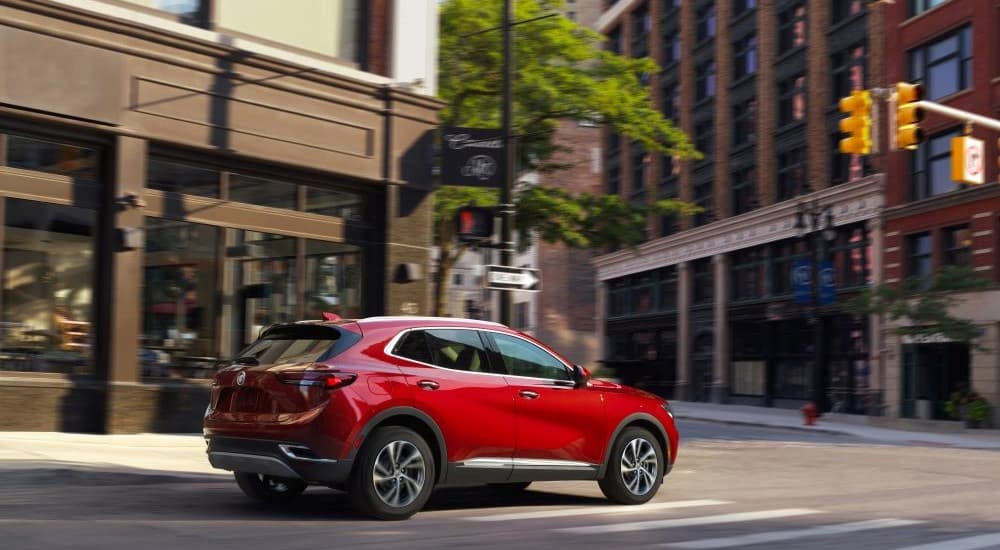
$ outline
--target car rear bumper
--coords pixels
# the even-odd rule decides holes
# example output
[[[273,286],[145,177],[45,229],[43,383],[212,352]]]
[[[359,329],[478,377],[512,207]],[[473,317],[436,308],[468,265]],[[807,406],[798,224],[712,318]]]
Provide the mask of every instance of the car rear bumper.
[[[208,460],[214,468],[226,470],[300,479],[313,483],[332,485],[344,483],[349,477],[354,460],[331,459],[320,456],[304,445],[282,441],[214,436],[206,436]]]

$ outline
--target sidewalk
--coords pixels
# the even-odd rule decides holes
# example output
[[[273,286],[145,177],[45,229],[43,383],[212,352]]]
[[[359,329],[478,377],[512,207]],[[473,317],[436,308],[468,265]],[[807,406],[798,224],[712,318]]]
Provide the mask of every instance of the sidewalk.
[[[913,431],[874,426],[871,419],[867,416],[828,413],[819,418],[814,426],[803,426],[802,414],[797,410],[681,401],[671,401],[671,408],[677,418],[742,425],[788,429],[845,435],[886,443],[905,443],[985,449],[1000,449],[1000,430],[963,430],[959,433],[938,433],[927,431]]]
[[[200,434],[181,435],[159,434],[107,435],[42,432],[0,432],[0,473],[18,471],[18,479],[34,475],[43,476],[58,472],[59,478],[85,476],[90,481],[95,473],[114,473],[118,481],[141,482],[166,481],[180,477],[185,479],[224,480],[230,473],[211,468],[205,454],[205,443]],[[804,426],[799,412],[795,410],[677,401],[671,403],[675,415],[683,424],[684,419],[792,430],[799,430],[852,436],[876,443],[900,443],[982,449],[1000,449],[1000,430],[972,430],[951,434],[889,429],[870,425],[870,419],[862,416],[835,414],[824,415],[815,426]]]

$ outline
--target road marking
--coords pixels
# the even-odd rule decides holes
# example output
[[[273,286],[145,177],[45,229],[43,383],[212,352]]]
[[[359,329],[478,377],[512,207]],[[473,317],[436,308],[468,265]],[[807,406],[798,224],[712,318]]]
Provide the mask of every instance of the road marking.
[[[646,521],[582,527],[557,529],[557,531],[575,534],[603,534],[655,529],[659,529],[727,523],[732,523],[800,516],[822,513],[820,510],[791,508],[755,512],[735,513],[710,516]]]
[[[991,534],[973,536],[927,544],[907,547],[898,549],[899,550],[972,550],[1000,546],[1000,533],[993,533]]]
[[[843,524],[822,526],[800,529],[758,533],[740,536],[694,540],[662,545],[668,548],[701,549],[711,549],[748,546],[753,544],[770,543],[804,538],[843,534],[861,531],[913,525],[923,523],[922,521],[893,519],[877,519]]]
[[[624,506],[620,505],[549,510],[538,510],[529,512],[515,513],[487,516],[462,518],[469,521],[491,522],[576,516],[580,515],[638,513],[660,510],[729,504],[729,501],[713,500],[706,499],[704,500],[694,500],[646,504],[639,506]]]

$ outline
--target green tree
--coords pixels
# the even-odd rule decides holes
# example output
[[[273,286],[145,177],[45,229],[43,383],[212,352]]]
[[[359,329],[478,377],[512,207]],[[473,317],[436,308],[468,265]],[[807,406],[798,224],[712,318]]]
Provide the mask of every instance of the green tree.
[[[921,277],[911,277],[897,285],[882,285],[869,287],[845,305],[849,312],[859,315],[877,314],[892,322],[900,321],[906,324],[893,330],[897,335],[919,337],[944,337],[955,342],[972,343],[981,335],[981,330],[972,321],[954,316],[950,312],[961,300],[960,293],[977,291],[988,287],[992,284],[980,277],[970,267],[944,266],[928,280]]]
[[[645,150],[685,159],[700,157],[688,138],[655,108],[643,79],[660,71],[653,59],[624,57],[603,49],[604,37],[562,16],[534,20],[515,26],[513,48],[515,62],[513,124],[520,172],[539,171],[552,183],[561,167],[551,162],[553,153],[563,148],[552,139],[561,120],[589,120],[607,125],[620,135],[642,145]],[[442,112],[443,125],[498,129],[501,125],[502,57],[502,32],[490,29],[500,26],[503,0],[445,0],[440,6],[440,96],[447,103]],[[572,247],[634,246],[645,239],[646,220],[651,213],[689,215],[699,209],[677,200],[661,200],[645,205],[634,205],[615,196],[573,195],[561,189],[557,185],[521,188],[515,195],[516,227],[522,237],[534,232],[547,242],[561,242]],[[444,185],[435,194],[435,233],[440,250],[434,314],[443,314],[451,270],[468,245],[454,242],[456,209],[464,205],[490,206],[499,203],[497,190]],[[515,22],[546,16],[562,5],[562,0],[515,0]]]

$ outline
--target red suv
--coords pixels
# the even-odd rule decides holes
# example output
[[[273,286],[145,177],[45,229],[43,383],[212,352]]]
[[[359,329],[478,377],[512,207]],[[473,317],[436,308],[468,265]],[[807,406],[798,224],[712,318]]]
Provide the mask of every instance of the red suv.
[[[451,318],[377,317],[358,320],[274,325],[217,375],[203,425],[212,466],[233,471],[239,487],[251,498],[280,503],[300,495],[310,483],[346,490],[361,512],[383,519],[406,519],[422,508],[434,487],[498,483],[508,489],[522,489],[535,480],[597,480],[608,499],[628,505],[649,501],[676,460],[678,435],[667,401],[648,393],[606,381],[592,380],[586,369],[572,364],[532,337],[495,323]]]

